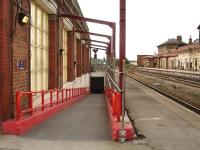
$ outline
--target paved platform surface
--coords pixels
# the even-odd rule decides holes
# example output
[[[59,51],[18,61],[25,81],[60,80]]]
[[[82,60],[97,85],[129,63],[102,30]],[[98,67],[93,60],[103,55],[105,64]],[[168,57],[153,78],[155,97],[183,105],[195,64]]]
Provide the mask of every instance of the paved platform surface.
[[[135,124],[140,134],[141,134],[147,137],[142,140],[146,145],[156,150],[200,150],[200,117],[196,114],[195,114],[179,105],[173,102],[159,94],[137,82],[127,77],[127,96],[126,105],[130,111],[135,121]]]
[[[100,94],[91,94],[79,102],[75,104],[71,107],[58,113],[54,116],[50,118],[26,134],[22,136],[0,135],[0,150],[55,150],[128,150],[132,149],[137,150],[148,150],[152,149],[147,145],[139,142],[129,142],[121,144],[117,142],[111,141],[109,126],[107,111],[104,95]]]

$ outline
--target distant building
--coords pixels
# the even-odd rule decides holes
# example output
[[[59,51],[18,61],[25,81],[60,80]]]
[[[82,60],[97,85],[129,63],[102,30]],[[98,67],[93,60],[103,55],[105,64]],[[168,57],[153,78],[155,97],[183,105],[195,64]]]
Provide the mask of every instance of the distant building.
[[[147,66],[148,66],[146,63],[146,62],[145,58],[149,56],[152,56],[150,55],[137,55],[137,65],[142,67]]]
[[[182,41],[182,36],[178,35],[176,39],[172,38],[173,39],[169,39],[165,42],[157,46],[158,48],[158,53],[161,54],[166,54],[170,53],[175,52],[178,47],[186,46],[187,44]]]
[[[158,48],[158,54],[154,55],[138,55],[138,66],[155,68],[172,69],[191,70],[196,71],[200,71],[200,46],[198,42],[198,39],[193,42],[191,36],[189,39],[188,44],[182,41],[182,37],[180,35],[175,39],[169,39],[165,42],[157,46]]]

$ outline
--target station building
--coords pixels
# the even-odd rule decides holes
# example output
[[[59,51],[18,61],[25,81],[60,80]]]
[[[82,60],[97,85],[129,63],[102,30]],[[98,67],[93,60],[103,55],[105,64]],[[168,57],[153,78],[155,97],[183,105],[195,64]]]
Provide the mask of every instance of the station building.
[[[36,91],[60,88],[65,87],[75,88],[76,87],[89,87],[90,55],[90,50],[86,42],[81,38],[90,39],[89,35],[85,34],[81,34],[73,32],[73,25],[75,25],[76,29],[87,31],[89,30],[85,21],[77,21],[75,22],[66,18],[59,17],[59,13],[64,13],[83,16],[77,0],[1,0],[0,3],[0,68],[0,83],[1,87],[0,94],[0,127],[2,122],[15,116],[15,98],[16,91]],[[27,105],[25,102],[20,105]],[[37,105],[37,100],[34,104]]]
[[[137,56],[138,66],[143,67],[159,68],[166,69],[178,69],[183,70],[200,71],[200,48],[199,41],[197,40],[193,41],[191,37],[190,36],[189,41],[190,42],[186,43],[182,41],[182,36],[178,35],[177,38],[169,39],[165,42],[157,46],[158,48],[158,54],[152,55],[139,55]]]

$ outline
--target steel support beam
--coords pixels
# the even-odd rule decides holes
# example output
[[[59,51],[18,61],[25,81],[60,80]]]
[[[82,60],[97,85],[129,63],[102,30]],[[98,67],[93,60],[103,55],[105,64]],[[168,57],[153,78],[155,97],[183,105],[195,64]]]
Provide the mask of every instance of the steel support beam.
[[[90,32],[79,30],[75,30],[75,32],[83,34],[88,34],[96,36],[104,37],[110,40],[111,40],[111,36],[109,35],[102,34]]]
[[[110,37],[111,44],[112,42],[110,50],[112,52],[108,52],[111,54],[111,61],[113,64],[113,60],[115,56],[115,44],[116,28],[116,23],[114,22],[112,22],[101,20],[89,18],[79,16],[67,14],[66,13],[58,15],[61,17],[70,18],[74,20],[78,20],[90,22],[100,24],[107,25],[112,28],[112,40]]]
[[[94,23],[102,24],[110,26],[112,29],[112,25],[116,23],[114,22],[113,22],[101,20],[89,18],[78,16],[66,14],[60,14],[60,17],[64,17],[73,19],[78,20],[86,21]]]
[[[91,48],[97,48],[98,50],[102,50],[107,51],[107,49],[97,47],[93,46],[88,47]]]
[[[93,44],[87,43],[86,44],[90,46],[94,46],[102,48],[106,48],[107,49],[109,47],[105,46]]]
[[[83,38],[82,40],[86,41],[97,42],[95,43],[100,43],[108,45],[109,43],[110,42],[106,42],[97,40],[85,39]]]

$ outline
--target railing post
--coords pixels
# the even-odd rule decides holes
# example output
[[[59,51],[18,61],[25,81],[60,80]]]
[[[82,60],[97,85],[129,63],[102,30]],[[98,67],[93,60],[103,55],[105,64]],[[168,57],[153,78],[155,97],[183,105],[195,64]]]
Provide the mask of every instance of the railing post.
[[[21,92],[17,91],[16,94],[16,119],[19,120],[20,118],[21,112],[20,108],[21,110],[20,106],[20,102]]]
[[[50,107],[54,106],[53,105],[53,92],[52,94],[53,91],[51,89],[50,94]]]
[[[66,102],[68,99],[68,89],[66,89]]]
[[[64,101],[64,89],[62,89],[62,104]]]
[[[33,112],[33,98],[32,91],[29,96],[29,105],[30,113],[32,116]]]
[[[56,101],[57,105],[59,102],[59,90],[57,88],[56,95],[56,99],[57,103]]]
[[[44,112],[44,91],[42,91],[42,109]]]
[[[72,97],[72,89],[69,89],[69,99],[73,98]]]

